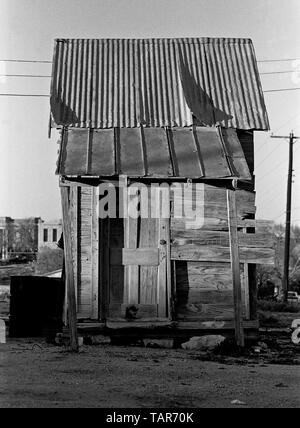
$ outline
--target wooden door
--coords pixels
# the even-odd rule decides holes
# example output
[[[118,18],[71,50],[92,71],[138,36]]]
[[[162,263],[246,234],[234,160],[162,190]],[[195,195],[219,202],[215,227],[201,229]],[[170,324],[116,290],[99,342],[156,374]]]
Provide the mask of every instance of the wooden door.
[[[106,302],[101,313],[106,312],[105,318],[112,320],[143,321],[165,319],[169,316],[170,287],[169,224],[169,218],[144,218],[115,219],[109,219],[102,221],[102,246],[104,255],[102,259],[103,273],[102,285],[107,287]]]

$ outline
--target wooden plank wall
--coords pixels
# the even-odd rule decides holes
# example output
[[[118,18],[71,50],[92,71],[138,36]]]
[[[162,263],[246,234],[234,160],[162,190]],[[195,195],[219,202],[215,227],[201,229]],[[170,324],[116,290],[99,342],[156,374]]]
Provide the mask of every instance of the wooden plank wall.
[[[230,263],[216,262],[201,262],[179,261],[175,263],[176,275],[176,306],[175,310],[177,319],[193,321],[198,319],[205,320],[230,320],[234,318],[233,303],[233,292],[232,277]],[[245,299],[246,293],[245,289],[246,283],[246,279],[244,273],[244,266],[242,263],[240,267],[243,294],[242,297],[244,318],[249,320],[249,315],[247,311]]]
[[[203,214],[203,218],[196,219],[196,217],[174,218],[174,209],[171,221],[171,257],[175,273],[176,291],[175,313],[176,319],[189,321],[204,320],[230,320],[234,318],[232,275],[230,263],[229,233],[228,229],[226,189],[208,185],[203,183],[192,196],[194,205]],[[272,264],[274,260],[273,240],[270,231],[270,222],[254,222],[253,218],[255,213],[255,193],[243,190],[236,190],[238,222],[238,234],[241,266],[240,270],[242,289],[243,315],[245,319],[252,319],[251,306],[252,292],[255,288],[249,280],[248,267],[258,263]],[[245,233],[253,230],[256,226],[256,233]],[[173,203],[177,202],[174,196]]]
[[[76,281],[77,297],[77,310],[79,319],[98,319],[98,271],[99,267],[98,262],[99,258],[98,249],[98,231],[97,198],[97,188],[90,186],[71,186],[71,193],[72,220],[73,251],[74,269]]]
[[[168,315],[168,301],[170,294],[168,285],[169,265],[167,260],[169,244],[169,219],[150,219],[146,218],[136,219],[128,218],[123,223],[123,219],[110,219],[110,236],[109,245],[110,249],[109,272],[109,305],[108,316],[109,320],[125,320],[127,308],[136,307],[136,320],[146,320],[166,319]],[[104,264],[103,270],[108,269]],[[104,271],[104,279],[106,275]]]

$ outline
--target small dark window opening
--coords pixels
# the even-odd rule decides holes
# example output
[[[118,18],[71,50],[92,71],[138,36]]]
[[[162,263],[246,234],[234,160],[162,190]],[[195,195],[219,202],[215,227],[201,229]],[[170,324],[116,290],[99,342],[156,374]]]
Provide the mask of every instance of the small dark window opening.
[[[52,238],[53,242],[57,242],[57,229],[53,229]]]
[[[43,238],[44,242],[48,242],[48,229],[44,229],[43,232]]]

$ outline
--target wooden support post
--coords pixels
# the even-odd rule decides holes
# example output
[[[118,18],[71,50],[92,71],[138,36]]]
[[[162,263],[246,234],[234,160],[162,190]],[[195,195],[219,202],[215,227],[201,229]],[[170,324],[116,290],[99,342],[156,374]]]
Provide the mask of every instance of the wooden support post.
[[[244,292],[245,310],[245,316],[248,321],[250,318],[250,299],[249,280],[249,270],[247,262],[246,264],[245,262],[243,266],[244,274]]]
[[[231,267],[232,271],[233,283],[234,305],[235,327],[235,334],[236,342],[238,346],[244,347],[243,313],[242,306],[242,292],[241,288],[240,267],[239,253],[238,240],[237,221],[236,198],[235,190],[227,189],[227,197],[228,219],[230,242]]]
[[[77,320],[76,290],[75,289],[74,273],[72,251],[71,226],[70,203],[69,199],[69,195],[70,189],[67,187],[61,187],[61,196],[63,220],[64,253],[65,257],[65,264],[66,286],[68,309],[67,307],[68,320],[68,324],[70,335],[70,346],[72,351],[78,352]]]
[[[245,318],[248,320],[250,320],[250,294],[249,275],[249,267],[248,263],[244,263],[243,266],[244,287],[244,291],[245,311]],[[247,228],[243,228],[243,233],[247,233]]]

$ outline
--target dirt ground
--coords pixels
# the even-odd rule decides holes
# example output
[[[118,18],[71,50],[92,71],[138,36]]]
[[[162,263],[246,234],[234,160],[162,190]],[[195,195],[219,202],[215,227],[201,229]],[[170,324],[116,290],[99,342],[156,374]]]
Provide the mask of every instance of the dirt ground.
[[[207,408],[232,407],[248,407],[252,408],[269,407],[300,408],[300,366],[268,364],[264,358],[234,360],[226,358],[223,363],[219,361],[203,361],[195,351],[186,351],[178,349],[161,349],[113,346],[83,346],[79,354],[70,354],[66,349],[49,345],[40,339],[11,340],[6,344],[0,346],[0,408],[15,407],[19,408],[62,407],[78,408],[83,407],[127,407],[182,408],[186,407]],[[238,400],[245,404],[233,405],[232,400]]]

